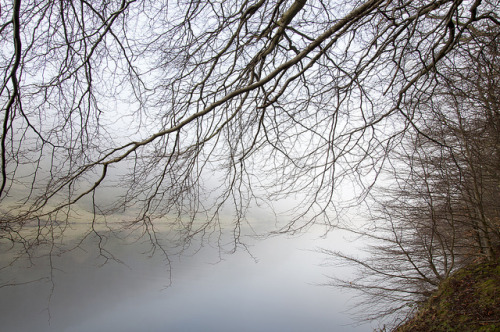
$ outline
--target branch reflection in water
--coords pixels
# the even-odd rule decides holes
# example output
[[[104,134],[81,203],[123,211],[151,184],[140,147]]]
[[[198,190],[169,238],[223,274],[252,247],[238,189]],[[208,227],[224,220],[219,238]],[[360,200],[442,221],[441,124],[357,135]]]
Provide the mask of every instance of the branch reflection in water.
[[[314,250],[320,247],[345,250],[347,244],[340,233],[332,232],[327,239],[319,239],[319,233],[310,232],[306,235],[295,237],[277,237],[246,241],[252,243],[249,253],[242,250],[232,254],[221,254],[218,247],[205,246],[194,254],[174,252],[169,256],[170,262],[159,252],[148,254],[151,244],[145,241],[135,241],[133,235],[120,239],[120,234],[109,235],[102,245],[117,261],[106,261],[99,254],[98,237],[90,236],[74,250],[49,257],[40,247],[32,256],[32,261],[20,260],[1,271],[0,306],[2,324],[5,331],[183,331],[370,331],[369,326],[352,326],[349,317],[341,312],[348,306],[350,294],[317,285],[326,281],[321,277],[330,272],[321,267],[322,257]],[[12,258],[2,249],[1,263],[4,267]],[[33,282],[16,286],[6,286],[10,283]]]

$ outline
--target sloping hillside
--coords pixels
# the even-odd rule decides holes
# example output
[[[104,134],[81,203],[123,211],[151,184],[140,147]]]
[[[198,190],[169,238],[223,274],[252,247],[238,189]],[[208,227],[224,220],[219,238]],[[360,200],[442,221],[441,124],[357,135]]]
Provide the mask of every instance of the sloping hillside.
[[[458,271],[442,284],[439,288],[422,307],[412,319],[394,330],[398,332],[461,331],[500,331],[500,259],[495,262],[480,263],[470,266]]]

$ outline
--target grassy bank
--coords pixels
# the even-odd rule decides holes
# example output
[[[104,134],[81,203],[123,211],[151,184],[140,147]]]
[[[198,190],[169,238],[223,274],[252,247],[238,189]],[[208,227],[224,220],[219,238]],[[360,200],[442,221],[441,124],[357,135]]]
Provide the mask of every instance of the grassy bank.
[[[439,288],[420,309],[412,319],[394,330],[398,332],[461,331],[500,331],[500,258],[495,262],[484,262],[472,265],[458,271],[441,284]]]

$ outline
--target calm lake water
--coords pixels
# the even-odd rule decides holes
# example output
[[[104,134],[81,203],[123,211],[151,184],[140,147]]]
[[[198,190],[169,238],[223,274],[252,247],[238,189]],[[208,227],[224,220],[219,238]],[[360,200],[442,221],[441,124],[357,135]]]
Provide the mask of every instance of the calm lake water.
[[[347,273],[339,268],[320,266],[326,258],[314,250],[320,247],[347,250],[352,244],[343,240],[341,232],[333,232],[327,239],[320,239],[319,234],[310,233],[297,237],[278,237],[251,240],[250,254],[242,250],[232,254],[220,254],[217,247],[203,246],[199,251],[169,254],[170,264],[158,250],[153,256],[145,253],[150,247],[150,243],[129,238],[121,239],[110,235],[104,247],[123,263],[109,261],[105,264],[98,251],[97,237],[89,237],[74,250],[50,258],[42,253],[36,253],[31,265],[22,260],[11,266],[0,270],[0,284],[25,282],[45,278],[26,285],[0,287],[0,316],[3,331],[65,331],[70,332],[115,331],[218,331],[248,331],[328,332],[335,331],[372,331],[370,325],[352,326],[353,322],[344,311],[352,302],[353,294],[318,285],[328,281],[327,275]],[[12,254],[5,251],[4,246],[1,259],[2,266],[12,259]]]

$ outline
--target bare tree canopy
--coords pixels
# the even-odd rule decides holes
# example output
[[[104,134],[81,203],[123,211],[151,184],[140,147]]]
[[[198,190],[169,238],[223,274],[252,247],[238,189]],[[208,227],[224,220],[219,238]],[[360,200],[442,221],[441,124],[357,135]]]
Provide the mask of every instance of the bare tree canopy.
[[[499,1],[489,0],[394,1],[386,0],[354,1],[238,1],[24,1],[1,1],[0,52],[2,122],[0,199],[3,213],[0,236],[17,241],[39,241],[56,222],[68,220],[78,203],[90,204],[94,221],[113,208],[133,208],[137,222],[147,224],[160,217],[178,218],[178,225],[188,236],[220,229],[218,216],[225,205],[235,208],[233,228],[236,238],[249,205],[300,194],[304,197],[298,214],[282,231],[298,230],[314,220],[334,224],[330,219],[337,206],[334,190],[345,181],[355,181],[368,191],[391,150],[409,130],[420,132],[420,115],[417,107],[407,107],[430,98],[447,73],[440,71],[438,64],[444,62],[465,66],[464,50],[479,50],[499,32]],[[100,203],[109,187],[122,189],[112,205]],[[28,223],[35,223],[39,230],[34,239],[22,238],[21,229]],[[204,224],[193,223],[196,218],[204,218]]]
[[[446,73],[428,98],[422,98],[405,106],[419,110],[418,131],[409,131],[399,145],[389,152],[389,161],[382,171],[385,181],[373,190],[370,197],[372,212],[365,228],[351,229],[367,241],[369,255],[361,258],[341,252],[323,251],[338,262],[353,264],[359,268],[357,277],[352,280],[333,279],[331,284],[359,291],[361,299],[357,307],[363,319],[395,318],[396,325],[405,314],[412,314],[435,295],[435,291],[457,270],[475,264],[479,261],[486,261],[495,266],[500,256],[500,45],[497,34],[490,34],[491,39],[479,48],[461,50],[460,54],[462,63],[444,61],[436,66],[437,72]]]

